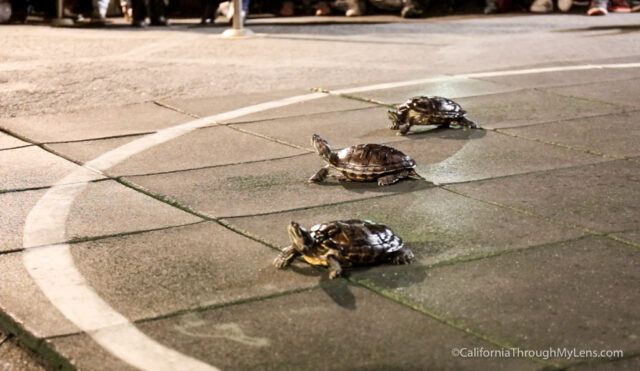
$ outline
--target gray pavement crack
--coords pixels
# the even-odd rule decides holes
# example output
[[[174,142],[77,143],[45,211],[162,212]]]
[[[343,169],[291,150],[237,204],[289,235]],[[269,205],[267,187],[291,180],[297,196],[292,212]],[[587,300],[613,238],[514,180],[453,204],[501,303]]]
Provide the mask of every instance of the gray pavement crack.
[[[263,159],[221,164],[204,166],[192,168],[179,169],[166,171],[155,172],[135,174],[129,174],[113,176],[119,178],[125,178],[140,177],[160,175],[180,173],[185,172],[202,170],[225,167],[241,165],[258,163],[271,161],[276,160],[288,159],[303,156],[309,155],[309,153],[302,153],[293,155]]]
[[[166,319],[193,313],[199,313],[207,311],[221,309],[240,305],[268,300],[290,295],[311,291],[319,288],[319,285],[315,285],[308,287],[300,288],[278,292],[261,296],[256,296],[228,302],[190,308],[176,311],[156,316],[135,320],[134,323],[139,324]]]
[[[559,97],[570,98],[578,100],[582,100],[593,103],[601,105],[605,104],[615,106],[624,110],[627,109],[636,109],[638,108],[631,105],[616,103],[618,102],[606,101],[600,100],[582,96],[576,96],[569,94],[563,94],[559,92],[551,90],[552,88],[533,88],[532,90],[540,91],[547,94],[551,94]],[[554,87],[555,88],[559,87]]]
[[[0,194],[24,192],[41,190],[48,189],[52,188],[55,185],[46,185],[44,186],[30,187],[10,189],[3,189],[5,190],[0,189]],[[99,179],[95,179],[87,181],[87,183],[96,183],[111,180],[108,178],[101,178]],[[63,185],[69,185],[78,184],[77,182],[75,183],[66,183]]]

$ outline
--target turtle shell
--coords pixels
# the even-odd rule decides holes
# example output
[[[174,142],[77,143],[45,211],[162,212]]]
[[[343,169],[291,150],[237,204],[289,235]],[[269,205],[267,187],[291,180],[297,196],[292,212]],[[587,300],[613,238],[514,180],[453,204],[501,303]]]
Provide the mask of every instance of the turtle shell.
[[[377,144],[362,144],[343,149],[337,153],[338,160],[334,167],[338,170],[344,173],[347,178],[357,180],[374,180],[385,174],[395,173],[399,171],[412,169],[416,167],[415,161],[409,156],[398,150],[388,146]]]
[[[370,264],[387,260],[391,254],[398,251],[403,248],[403,240],[398,236],[387,226],[366,220],[362,220],[352,219],[353,220],[335,221],[329,222],[316,225],[311,228],[310,232],[315,244],[321,246],[323,250],[334,251],[346,261],[345,263],[364,264]]]
[[[405,109],[410,109],[420,114],[429,116],[455,119],[464,116],[466,113],[458,103],[446,98],[436,96],[432,97],[422,96],[412,98],[399,107],[400,110]]]

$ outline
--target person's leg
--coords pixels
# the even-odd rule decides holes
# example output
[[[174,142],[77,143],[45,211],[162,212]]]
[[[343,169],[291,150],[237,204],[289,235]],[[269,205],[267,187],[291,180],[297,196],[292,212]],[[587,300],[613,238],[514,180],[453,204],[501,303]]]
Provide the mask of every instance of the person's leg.
[[[147,6],[145,0],[131,0],[132,13],[132,25],[138,27],[143,27],[147,25],[145,21],[147,14]]]
[[[161,26],[165,26],[169,24],[166,18],[166,8],[164,0],[149,0],[149,14],[152,25]]]

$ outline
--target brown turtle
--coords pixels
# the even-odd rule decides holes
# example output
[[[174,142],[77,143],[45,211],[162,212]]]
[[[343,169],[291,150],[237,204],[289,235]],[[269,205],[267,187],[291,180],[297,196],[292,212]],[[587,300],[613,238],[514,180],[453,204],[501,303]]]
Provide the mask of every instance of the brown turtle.
[[[413,252],[404,247],[402,239],[398,236],[387,226],[370,221],[353,219],[354,220],[333,221],[315,225],[308,231],[297,223],[291,222],[287,229],[292,245],[284,249],[274,261],[274,265],[278,268],[283,268],[290,264],[295,257],[302,256],[304,260],[313,265],[326,266],[330,268],[329,278],[332,279],[340,275],[343,267],[349,267],[353,265],[370,264],[389,262],[395,264],[409,264],[414,258]]]
[[[399,130],[399,135],[404,135],[409,132],[411,126],[416,125],[435,125],[441,127],[453,125],[458,125],[470,128],[481,128],[478,124],[471,120],[465,117],[466,113],[459,104],[446,98],[436,96],[432,97],[422,96],[418,96],[410,99],[401,105],[395,110],[388,110],[388,116],[391,121],[391,130]]]
[[[341,180],[362,181],[376,181],[381,186],[393,184],[399,180],[410,176],[422,178],[415,170],[416,164],[414,160],[400,151],[388,146],[377,144],[362,144],[349,147],[336,152],[332,150],[328,142],[315,133],[312,138],[312,143],[318,154],[328,163],[308,180],[312,182],[320,182],[326,179],[329,173],[329,169],[333,168],[345,175]]]

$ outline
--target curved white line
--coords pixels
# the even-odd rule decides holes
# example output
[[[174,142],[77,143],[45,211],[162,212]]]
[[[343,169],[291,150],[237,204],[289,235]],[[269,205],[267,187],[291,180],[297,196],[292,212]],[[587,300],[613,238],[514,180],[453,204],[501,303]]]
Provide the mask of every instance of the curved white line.
[[[23,262],[28,272],[54,306],[68,319],[114,356],[135,367],[145,370],[217,370],[216,368],[161,345],[137,329],[129,320],[109,306],[90,286],[75,266],[68,244],[64,244],[67,218],[72,204],[77,195],[84,190],[88,183],[85,173],[77,170],[62,179],[46,192],[30,212],[25,221],[23,244],[26,250],[23,256]],[[101,173],[132,156],[154,146],[176,138],[204,126],[254,113],[325,97],[324,93],[313,93],[255,105],[177,125],[140,138],[108,152],[85,164],[85,168]],[[476,78],[567,71],[612,68],[639,68],[640,63],[569,66],[476,73],[439,77],[365,86],[356,88],[338,90],[333,93],[353,93],[469,78]]]

